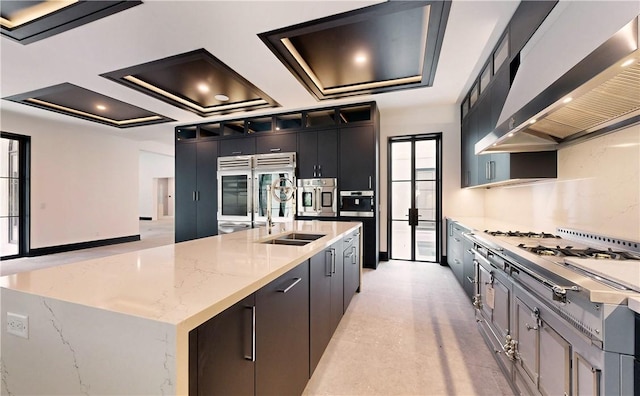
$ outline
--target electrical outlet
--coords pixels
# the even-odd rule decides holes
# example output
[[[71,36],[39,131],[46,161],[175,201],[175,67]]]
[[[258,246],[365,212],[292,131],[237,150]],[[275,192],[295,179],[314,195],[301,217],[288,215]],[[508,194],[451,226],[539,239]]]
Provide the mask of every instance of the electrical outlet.
[[[28,317],[27,315],[23,315],[10,312],[7,312],[7,332],[23,338],[29,339]]]

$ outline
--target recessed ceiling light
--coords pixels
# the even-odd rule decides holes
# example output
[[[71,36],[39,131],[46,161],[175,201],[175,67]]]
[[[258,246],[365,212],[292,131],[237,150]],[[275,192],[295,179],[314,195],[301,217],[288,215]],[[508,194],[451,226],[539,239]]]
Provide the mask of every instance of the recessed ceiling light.
[[[533,124],[537,122],[537,120],[535,119],[531,119],[529,122],[529,124]]]
[[[276,130],[280,130],[280,127],[276,127]]]
[[[202,93],[207,93],[211,90],[210,89],[208,85],[204,83],[201,83],[197,85],[197,89]]]
[[[563,103],[567,104],[565,103],[568,103],[572,101],[572,98],[570,97],[568,97],[564,99],[563,102]]]
[[[628,59],[628,60],[622,63],[621,66],[622,67],[626,67],[634,63],[635,60],[633,59]]]
[[[218,94],[214,96],[215,99],[219,101],[223,101],[224,102],[229,100],[229,97],[223,94]]]
[[[367,56],[361,53],[355,56],[354,60],[356,64],[363,64],[367,62]]]
[[[514,133],[512,132],[508,134],[508,137],[513,137],[514,135]]]
[[[103,111],[106,110],[106,106],[99,104],[100,105],[96,105],[96,109]]]

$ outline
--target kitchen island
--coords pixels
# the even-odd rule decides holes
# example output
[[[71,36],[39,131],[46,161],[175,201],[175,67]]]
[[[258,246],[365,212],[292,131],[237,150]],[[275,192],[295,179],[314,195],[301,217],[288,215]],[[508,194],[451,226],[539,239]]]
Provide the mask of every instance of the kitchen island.
[[[263,228],[201,239],[30,272],[21,273],[0,278],[2,305],[2,394],[189,394],[189,332],[345,237],[360,230],[361,222],[294,221],[275,225],[270,234]],[[302,246],[296,246],[265,243],[290,232],[325,235]]]

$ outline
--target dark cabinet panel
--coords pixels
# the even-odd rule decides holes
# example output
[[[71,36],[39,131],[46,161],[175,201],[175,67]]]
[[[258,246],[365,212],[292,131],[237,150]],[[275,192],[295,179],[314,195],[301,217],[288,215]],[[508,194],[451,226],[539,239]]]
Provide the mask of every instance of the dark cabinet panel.
[[[498,70],[492,82],[490,95],[491,101],[491,117],[490,124],[492,130],[496,127],[510,89],[510,68],[506,65],[499,70]],[[484,134],[478,138],[483,138],[486,134]]]
[[[175,172],[176,176],[175,183],[175,241],[178,242],[193,239],[197,237],[197,230],[195,226],[197,219],[197,211],[195,201],[195,192],[197,189],[197,182],[196,169],[197,163],[196,159],[197,147],[195,143],[175,144]]]
[[[248,137],[236,138],[220,140],[220,148],[219,155],[222,156],[247,155],[256,154],[256,146],[255,137],[250,136]]]
[[[343,310],[346,311],[354,295],[360,287],[360,261],[359,257],[360,243],[360,232],[357,231],[351,234],[348,238],[343,240],[343,254],[344,276]]]
[[[309,376],[313,373],[321,357],[333,334],[331,326],[331,283],[332,263],[331,250],[328,249],[317,254],[310,259],[310,371]]]
[[[256,137],[256,153],[258,154],[286,152],[296,152],[297,144],[296,134],[294,133],[279,134],[269,133],[270,134],[261,135]]]
[[[179,242],[217,234],[217,193],[216,166],[218,146],[218,141],[201,141],[190,143],[177,143],[175,147],[176,152],[175,159],[176,186],[175,191],[175,241]]]
[[[548,1],[522,1],[516,10],[509,24],[510,40],[510,53],[512,57],[521,50],[538,28],[557,3],[557,1],[546,0]]]
[[[376,176],[376,140],[374,126],[358,126],[360,127],[340,128],[340,170],[339,181],[340,189],[344,191],[349,190],[375,190]]]
[[[190,364],[197,367],[190,367],[191,378],[196,380],[196,384],[190,384],[190,396],[201,395],[255,395],[254,378],[255,362],[253,332],[253,316],[256,308],[253,294],[219,314],[192,331],[196,335],[196,339],[190,336],[191,347],[194,343],[198,346],[195,356],[190,356]],[[195,371],[198,375],[193,377]]]
[[[217,171],[217,163],[218,141],[202,141],[197,143],[197,194],[196,198],[197,212],[197,237],[200,238],[215,235],[217,235],[217,179],[216,175]]]
[[[325,130],[309,132],[300,132],[298,135],[298,169],[300,178],[314,178],[318,177],[327,178],[333,178],[338,177],[338,133],[336,129]]]
[[[305,387],[309,377],[309,261],[306,261],[256,292],[256,370],[255,374],[256,388],[256,395],[300,395]]]
[[[333,265],[331,279],[331,335],[335,331],[344,313],[344,265],[343,258],[342,241],[340,240],[332,245],[330,249],[332,257]]]

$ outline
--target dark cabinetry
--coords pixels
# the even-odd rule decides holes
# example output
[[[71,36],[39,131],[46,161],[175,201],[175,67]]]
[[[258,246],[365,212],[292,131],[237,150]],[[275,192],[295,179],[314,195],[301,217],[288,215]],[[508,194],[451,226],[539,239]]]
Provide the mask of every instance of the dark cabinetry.
[[[256,153],[256,142],[255,137],[251,136],[250,137],[246,137],[226,139],[220,140],[220,150],[219,155],[222,156],[247,155],[251,155]]]
[[[304,262],[251,295],[190,332],[189,385],[190,396],[201,395],[292,395],[301,394],[309,378],[309,260]]]
[[[295,152],[297,148],[297,141],[295,133],[283,133],[279,134],[271,133],[266,133],[262,135],[255,137],[256,145],[256,153],[259,154],[271,153],[290,152]]]
[[[469,239],[464,236],[471,231],[458,223],[447,218],[447,262],[452,270],[456,278],[471,301],[475,293],[474,256],[472,249],[474,244]]]
[[[197,328],[190,333],[190,395],[254,395],[255,391],[254,371],[255,367],[255,346],[254,333],[255,296],[253,294],[214,317]]]
[[[288,272],[256,292],[256,360],[255,385],[257,394],[272,395],[296,395],[301,394],[305,387],[309,378],[309,262],[305,261],[292,270]]]
[[[218,141],[191,141],[184,143],[176,143],[175,170],[177,175],[175,193],[176,216],[175,225],[175,241],[179,242],[217,234],[217,220],[216,216],[217,204],[217,177],[216,179],[218,145]]]
[[[342,249],[342,243],[338,242],[310,259],[310,347],[310,375],[314,371],[323,353],[343,315],[343,303],[344,277]]]
[[[516,54],[521,50],[538,28],[557,3],[557,1],[536,1],[526,0],[521,2],[514,14],[509,24],[510,40],[510,50],[511,54]]]
[[[364,190],[371,190],[376,189],[376,152],[376,134],[373,126],[359,126],[355,127],[340,127],[340,168],[339,183],[341,191]]]
[[[344,283],[344,296],[343,300],[344,310],[345,313],[354,295],[358,290],[360,286],[360,232],[356,231],[343,239],[343,247]]]
[[[298,135],[298,169],[300,178],[314,178],[318,177],[327,178],[333,178],[338,177],[338,131],[334,129],[307,132],[300,132]]]

